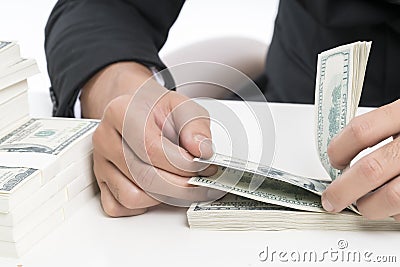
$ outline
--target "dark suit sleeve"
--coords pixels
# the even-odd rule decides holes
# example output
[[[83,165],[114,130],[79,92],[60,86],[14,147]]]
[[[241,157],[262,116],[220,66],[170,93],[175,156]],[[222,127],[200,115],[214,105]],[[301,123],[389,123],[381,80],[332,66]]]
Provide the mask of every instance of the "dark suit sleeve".
[[[166,68],[157,54],[165,42],[170,28],[176,19],[184,1],[180,0],[156,1],[158,0],[59,0],[55,6],[48,20],[45,31],[45,48],[51,85],[50,89],[54,107],[53,116],[60,116],[73,117],[73,107],[80,90],[93,75],[107,65],[121,61],[135,61],[161,69]]]

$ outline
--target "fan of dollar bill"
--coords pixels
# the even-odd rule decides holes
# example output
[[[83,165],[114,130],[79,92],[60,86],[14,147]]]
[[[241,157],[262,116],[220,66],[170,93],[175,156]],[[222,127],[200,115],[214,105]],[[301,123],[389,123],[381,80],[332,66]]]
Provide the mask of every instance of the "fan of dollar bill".
[[[219,200],[205,203],[193,203],[187,213],[188,221],[191,228],[197,228],[227,230],[247,230],[320,229],[353,230],[369,229],[382,230],[400,230],[400,225],[391,219],[379,221],[369,221],[350,209],[338,214],[326,213],[322,207],[320,196],[330,183],[329,181],[300,176],[256,163],[219,154],[215,154],[211,159],[196,159],[197,161],[220,166],[218,173],[210,177],[194,177],[189,180],[190,184],[217,189],[229,193]],[[370,50],[371,42],[356,42],[325,51],[318,55],[315,95],[315,133],[317,152],[324,168],[332,179],[336,179],[341,172],[331,167],[327,154],[327,147],[332,138],[344,128],[355,115],[360,99]],[[256,189],[251,188],[250,184],[260,184]]]
[[[35,60],[21,58],[19,46],[16,42],[0,41],[0,193],[0,256],[21,256],[39,241],[74,213],[84,203],[96,194],[98,189],[96,185],[92,169],[92,149],[91,136],[98,122],[93,120],[89,120],[58,118],[46,118],[38,119],[30,118],[29,114],[27,78],[39,72]]]

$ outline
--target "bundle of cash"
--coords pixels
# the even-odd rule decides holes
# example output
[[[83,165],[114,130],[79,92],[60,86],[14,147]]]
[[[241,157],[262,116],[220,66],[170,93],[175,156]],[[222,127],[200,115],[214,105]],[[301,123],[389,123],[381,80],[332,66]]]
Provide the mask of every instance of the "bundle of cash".
[[[38,73],[38,69],[35,60],[22,58],[20,56],[18,44],[14,42],[0,41],[0,114],[3,114],[0,118],[0,132],[6,131],[10,125],[20,120],[26,119],[29,115],[29,111],[27,89],[28,89],[27,78],[32,75]]]
[[[389,219],[383,220],[368,220],[360,216],[353,212],[347,210],[337,214],[325,213],[316,213],[298,210],[258,201],[232,194],[227,194],[222,198],[213,202],[207,203],[196,203],[191,206],[187,213],[190,227],[193,228],[215,230],[258,230],[275,231],[292,229],[315,230],[400,230],[400,224],[396,223]]]
[[[220,170],[212,177],[194,177],[189,180],[190,184],[213,188],[243,197],[247,199],[226,197],[211,203],[193,203],[187,214],[190,227],[227,230],[232,229],[238,230],[253,229],[273,230],[288,229],[335,229],[350,230],[373,229],[396,230],[400,228],[393,219],[375,222],[369,222],[362,218],[352,206],[346,211],[340,214],[327,214],[322,207],[320,196],[330,183],[330,180],[299,176],[268,166],[219,154],[215,154],[211,159],[195,159],[200,162],[218,165]],[[316,121],[315,119],[317,152],[321,162],[331,179],[335,179],[341,172],[331,167],[326,153],[329,142],[354,116],[360,99],[371,43],[367,42],[357,42],[332,49],[321,53],[318,57],[315,100]],[[277,221],[276,216],[288,218],[285,222]]]
[[[92,169],[92,155],[91,136],[98,122],[90,120],[64,119],[57,118],[50,118],[46,119],[31,119],[19,127],[0,137],[0,251],[3,256],[18,256],[23,254],[48,233],[62,222],[98,191]]]
[[[92,169],[92,148],[91,137],[99,121],[89,120],[58,118],[47,118],[37,119],[29,117],[29,111],[27,91],[28,87],[27,78],[38,71],[36,64],[34,60],[20,58],[18,45],[14,42],[0,42],[0,112],[1,116],[0,125],[0,256],[18,257],[22,255],[71,215],[98,192],[97,186]]]

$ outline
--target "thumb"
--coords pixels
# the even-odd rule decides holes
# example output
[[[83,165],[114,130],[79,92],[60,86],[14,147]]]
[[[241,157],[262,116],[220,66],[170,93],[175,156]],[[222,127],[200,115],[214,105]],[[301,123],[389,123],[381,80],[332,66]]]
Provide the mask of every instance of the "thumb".
[[[210,117],[208,111],[192,100],[182,96],[178,104],[173,108],[172,113],[173,120],[179,135],[180,146],[187,150],[191,154],[196,157],[205,158],[210,158],[214,154],[210,126]]]

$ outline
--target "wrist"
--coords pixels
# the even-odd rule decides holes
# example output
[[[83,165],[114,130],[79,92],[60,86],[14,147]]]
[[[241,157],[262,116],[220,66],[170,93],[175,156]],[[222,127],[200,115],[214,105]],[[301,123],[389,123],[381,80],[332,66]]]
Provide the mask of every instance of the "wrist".
[[[123,95],[133,95],[138,88],[147,80],[152,76],[152,72],[144,65],[134,62],[119,62],[110,65],[101,70],[88,81],[83,88],[80,96],[82,117],[100,119],[108,103],[117,97]]]

